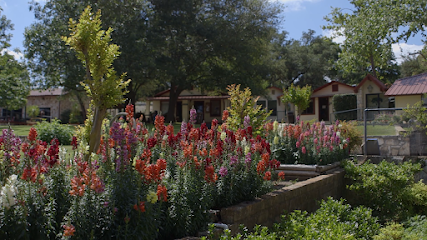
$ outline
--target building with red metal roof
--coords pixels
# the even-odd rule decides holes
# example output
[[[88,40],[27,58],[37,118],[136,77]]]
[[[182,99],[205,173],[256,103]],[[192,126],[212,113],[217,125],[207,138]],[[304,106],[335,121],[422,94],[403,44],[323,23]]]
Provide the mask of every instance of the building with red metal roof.
[[[427,99],[422,96],[427,93],[427,72],[420,74],[416,75],[399,79],[395,81],[385,94],[386,96],[395,97],[395,107],[400,108],[404,108],[408,106],[408,105],[412,105],[422,100],[427,104]]]

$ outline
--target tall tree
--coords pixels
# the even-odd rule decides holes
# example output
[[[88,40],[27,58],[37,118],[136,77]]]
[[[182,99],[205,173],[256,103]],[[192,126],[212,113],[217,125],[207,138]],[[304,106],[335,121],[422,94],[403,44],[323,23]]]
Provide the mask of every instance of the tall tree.
[[[42,5],[37,1],[32,1],[31,8],[34,12],[36,20],[25,32],[25,52],[32,70],[33,78],[40,87],[47,88],[54,86],[62,86],[75,93],[79,100],[82,111],[86,111],[81,96],[84,90],[79,83],[84,79],[85,70],[77,58],[75,53],[61,41],[61,36],[69,35],[68,26],[68,19],[77,19],[86,6],[91,6],[95,11],[102,9],[103,14],[101,19],[104,24],[113,28],[112,37],[114,43],[120,47],[121,57],[114,62],[115,69],[119,72],[125,72],[133,80],[128,87],[127,98],[133,102],[139,98],[148,94],[157,86],[157,71],[153,58],[153,49],[149,40],[150,8],[149,3],[145,0],[131,0],[127,1],[111,0],[51,0]]]
[[[23,62],[19,62],[15,60],[13,56],[6,52],[0,55],[0,107],[5,108],[9,110],[16,110],[25,106],[27,97],[29,93],[30,89],[30,81],[27,69]]]
[[[332,70],[340,52],[340,46],[329,39],[321,36],[316,36],[314,30],[309,30],[303,33],[300,40],[290,39],[292,40],[287,40],[283,32],[277,41],[273,42],[276,46],[275,50],[275,64],[273,84],[280,87],[287,87],[292,84],[296,84],[300,86],[310,85],[314,88],[318,87],[326,83],[326,78],[335,79],[335,72]]]
[[[400,66],[401,72],[401,76],[403,77],[407,77],[427,72],[427,46],[424,46],[424,48],[418,52],[410,53],[404,57],[404,61],[402,62]]]
[[[0,54],[0,107],[10,110],[15,110],[24,106],[26,102],[26,99],[29,93],[30,84],[29,79],[28,72],[24,63],[16,61],[13,56],[4,51],[4,52]],[[0,49],[4,49],[10,46],[9,42],[12,36],[9,32],[9,30],[13,30],[13,25],[10,20],[9,21],[5,15],[1,15],[0,18]],[[2,10],[0,7],[0,15]]]
[[[391,61],[395,59],[391,49],[391,44],[403,39],[406,40],[413,34],[423,30],[427,21],[425,14],[427,7],[427,2],[423,0],[351,0],[354,10],[336,8],[325,18],[330,25],[323,27],[334,31],[335,36],[342,36],[346,38],[343,44],[343,51],[338,62],[338,68],[342,70],[344,74],[350,74],[358,69],[369,69],[372,74],[378,78],[387,81],[391,78],[395,78],[396,70],[396,64]]]
[[[175,113],[175,107],[178,97],[183,90],[197,87],[206,90],[210,90],[220,88],[224,89],[228,84],[239,83],[256,91],[264,88],[262,84],[268,72],[264,61],[269,52],[269,46],[272,35],[275,31],[280,10],[278,6],[267,1],[251,0],[232,0],[228,1],[214,0],[179,0],[175,1],[151,0],[155,18],[153,30],[158,37],[157,46],[156,65],[164,76],[164,80],[170,88],[170,98],[166,121],[173,121]]]

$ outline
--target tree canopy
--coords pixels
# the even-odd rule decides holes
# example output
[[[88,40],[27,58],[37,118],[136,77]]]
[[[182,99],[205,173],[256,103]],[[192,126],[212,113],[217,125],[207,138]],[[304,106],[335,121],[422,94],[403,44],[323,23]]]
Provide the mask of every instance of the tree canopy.
[[[334,65],[337,60],[340,49],[339,45],[333,42],[329,39],[321,36],[316,36],[314,30],[309,30],[303,33],[300,40],[290,39],[292,40],[286,40],[286,32],[280,34],[276,36],[273,42],[274,50],[273,48],[274,59],[272,63],[274,67],[271,72],[271,79],[273,85],[281,87],[287,87],[291,84],[296,84],[302,86],[309,84],[314,88],[316,88],[326,83],[326,79],[335,79],[337,74],[334,70]]]
[[[67,34],[66,24],[69,18],[76,18],[85,6],[89,5],[96,11],[102,8],[103,15],[101,19],[103,23],[113,28],[112,37],[114,43],[120,46],[121,56],[114,63],[115,70],[126,73],[132,80],[128,87],[127,98],[135,102],[138,98],[151,94],[153,90],[160,88],[171,88],[171,93],[167,121],[173,120],[176,100],[178,96],[183,90],[195,87],[205,90],[225,89],[228,84],[238,83],[255,90],[263,88],[270,67],[265,63],[269,59],[271,39],[279,21],[280,6],[276,3],[256,0],[234,0],[230,1],[210,0],[179,0],[175,1],[149,0],[114,1],[106,0],[51,0],[42,6],[33,0],[32,5],[37,21],[26,30],[25,39],[26,54],[30,61],[32,70],[37,76],[38,83],[45,87],[60,85],[81,91],[78,84],[84,77],[84,69],[79,65],[76,57],[60,40],[60,36]]]
[[[350,2],[354,5],[354,10],[335,8],[325,19],[330,23],[325,28],[333,31],[334,37],[340,36],[345,38],[339,58],[337,62],[337,69],[342,72],[343,77],[347,77],[356,72],[365,71],[369,72],[377,78],[387,82],[392,75],[398,75],[396,63],[392,62],[395,58],[391,46],[395,41],[393,34],[398,28],[402,22],[396,20],[392,12],[386,10],[389,1],[382,0],[378,1],[368,0],[355,0]]]
[[[91,6],[94,11],[102,9],[101,22],[115,30],[111,34],[114,43],[120,47],[121,56],[113,63],[115,68],[119,72],[126,72],[128,77],[133,80],[128,87],[129,92],[126,97],[133,101],[151,92],[158,84],[157,70],[153,60],[154,55],[149,39],[148,23],[150,11],[149,2],[144,0],[117,1],[103,0],[99,1],[93,0],[51,0],[42,5],[37,1],[31,1],[31,7],[37,20],[25,32],[25,51],[32,73],[32,78],[38,87],[47,88],[54,86],[63,86],[74,93],[78,99],[83,113],[85,109],[81,96],[84,90],[80,83],[85,77],[85,70],[74,52],[61,41],[61,36],[69,36],[68,20],[78,18],[86,6]]]
[[[13,56],[7,53],[7,51],[3,51],[0,55],[0,107],[10,110],[16,110],[26,105],[26,99],[29,93],[30,87],[28,72],[24,63],[16,61]],[[1,15],[0,18],[0,48],[3,49],[10,46],[9,42],[12,36],[8,31],[13,29],[13,25],[10,20],[7,19],[5,15]],[[0,7],[0,14],[2,10]]]
[[[427,72],[427,46],[424,46],[422,50],[417,52],[411,53],[404,57],[404,61],[402,62],[400,66],[401,70],[401,76],[403,77],[407,77]]]

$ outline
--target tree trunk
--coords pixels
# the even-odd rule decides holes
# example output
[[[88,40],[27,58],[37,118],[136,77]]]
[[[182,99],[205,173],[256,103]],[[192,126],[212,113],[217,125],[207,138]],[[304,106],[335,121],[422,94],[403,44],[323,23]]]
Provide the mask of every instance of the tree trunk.
[[[106,115],[106,110],[108,109],[96,107],[95,110],[93,118],[93,122],[90,134],[89,141],[89,153],[87,157],[88,160],[90,158],[89,157],[91,153],[95,153],[98,151],[100,143],[101,136],[102,122]]]
[[[169,99],[169,103],[167,115],[165,121],[165,123],[174,122],[175,120],[175,113],[176,105],[178,98],[180,94],[183,90],[174,84],[172,82],[171,87]]]
[[[84,102],[79,92],[76,91],[75,94],[76,97],[78,102],[83,116],[82,116],[84,120],[87,118],[87,114],[85,104],[84,106]]]
[[[378,79],[376,71],[375,67],[376,69],[374,58],[372,53],[370,56],[370,62],[372,70],[373,75],[376,79],[377,77]]]

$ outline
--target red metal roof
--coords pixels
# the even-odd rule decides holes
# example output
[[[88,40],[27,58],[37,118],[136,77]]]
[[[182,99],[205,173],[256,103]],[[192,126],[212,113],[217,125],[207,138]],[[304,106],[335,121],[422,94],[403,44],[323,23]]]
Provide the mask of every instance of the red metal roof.
[[[386,85],[379,80],[375,77],[369,74],[367,74],[365,78],[355,87],[354,92],[357,93],[360,87],[363,86],[364,83],[369,80],[370,81],[371,81],[380,88],[381,91],[383,92],[387,91],[387,89]]]
[[[384,94],[389,96],[404,95],[414,95],[427,93],[427,72],[421,74],[396,80],[390,88],[390,89]]]

